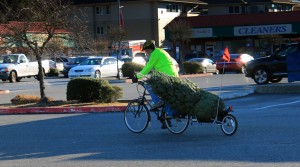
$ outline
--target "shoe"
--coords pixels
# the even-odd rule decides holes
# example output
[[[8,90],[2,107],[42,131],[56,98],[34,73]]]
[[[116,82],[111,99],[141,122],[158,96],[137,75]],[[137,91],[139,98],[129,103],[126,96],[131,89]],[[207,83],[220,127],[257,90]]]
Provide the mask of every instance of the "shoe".
[[[161,125],[162,123],[161,129],[167,129],[167,126],[164,120],[161,120]],[[168,123],[170,126],[169,120]]]
[[[198,122],[198,120],[196,116],[194,114],[192,117],[192,122]]]
[[[160,101],[152,105],[150,111],[152,111],[163,106],[164,104],[164,102],[162,101]]]
[[[162,123],[161,129],[167,129],[167,127],[165,123],[163,125]]]

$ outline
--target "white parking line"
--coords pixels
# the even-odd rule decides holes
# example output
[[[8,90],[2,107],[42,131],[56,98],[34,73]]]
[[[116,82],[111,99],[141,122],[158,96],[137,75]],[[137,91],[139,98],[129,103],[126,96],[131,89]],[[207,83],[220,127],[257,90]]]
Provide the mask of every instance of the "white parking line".
[[[274,105],[267,106],[258,108],[255,108],[255,110],[259,110],[273,107],[282,106],[292,104],[299,103],[300,101],[300,100],[296,100],[298,101],[288,102],[290,103],[285,103]]]

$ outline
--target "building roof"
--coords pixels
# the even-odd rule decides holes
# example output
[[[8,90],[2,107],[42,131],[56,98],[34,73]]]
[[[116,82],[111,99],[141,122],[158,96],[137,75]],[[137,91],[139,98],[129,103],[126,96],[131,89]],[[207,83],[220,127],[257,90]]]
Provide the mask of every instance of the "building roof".
[[[115,3],[118,1],[116,0],[73,0],[74,4],[77,5],[90,4],[94,4],[111,3]],[[161,2],[171,2],[182,3],[199,4],[205,4],[205,3],[199,0],[142,0],[145,1],[151,1],[156,2],[154,1]],[[127,2],[141,2],[141,0],[119,0],[122,2],[120,3]]]
[[[172,22],[177,20],[178,19],[183,19],[188,21],[193,28],[202,27],[207,27],[228,26],[242,26],[261,25],[276,24],[297,23],[295,22],[300,23],[300,11],[295,11],[291,12],[275,12],[265,13],[243,14],[239,14],[217,15],[200,16],[190,17],[179,17],[175,18]]]
[[[209,5],[220,5],[237,4],[254,4],[261,3],[259,4],[264,3],[262,4],[269,3],[276,3],[293,4],[300,4],[300,1],[290,0],[226,0],[226,2],[223,1],[225,0],[201,0],[204,2],[208,4]]]

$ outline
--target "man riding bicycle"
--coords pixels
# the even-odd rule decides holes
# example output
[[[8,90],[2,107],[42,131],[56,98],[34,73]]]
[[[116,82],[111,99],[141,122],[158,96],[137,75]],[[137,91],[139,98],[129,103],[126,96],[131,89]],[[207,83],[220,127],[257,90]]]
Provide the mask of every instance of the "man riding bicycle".
[[[146,75],[153,69],[155,70],[171,76],[178,77],[178,72],[175,66],[172,61],[171,56],[164,50],[155,46],[155,41],[151,40],[144,43],[142,49],[143,50],[149,55],[149,60],[143,69],[137,74],[137,78],[140,79],[144,76]],[[163,104],[164,104],[156,94],[152,92],[150,87],[148,91],[151,95],[152,100],[156,104],[152,105],[152,106],[150,110],[154,110],[158,108],[163,106]],[[167,127],[163,124],[162,128],[163,128]]]

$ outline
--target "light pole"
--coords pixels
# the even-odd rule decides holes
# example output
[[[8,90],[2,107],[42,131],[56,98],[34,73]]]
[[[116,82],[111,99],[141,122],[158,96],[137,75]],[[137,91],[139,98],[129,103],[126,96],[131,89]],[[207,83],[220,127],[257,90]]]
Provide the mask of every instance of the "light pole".
[[[119,56],[121,53],[121,47],[120,49],[121,42],[120,44],[121,40],[120,42],[121,39],[119,37],[118,41],[119,39],[118,44],[118,50],[119,48],[117,55],[117,77],[120,81],[119,66]],[[120,37],[120,0],[118,0],[118,6],[117,4],[118,10],[118,33]]]

